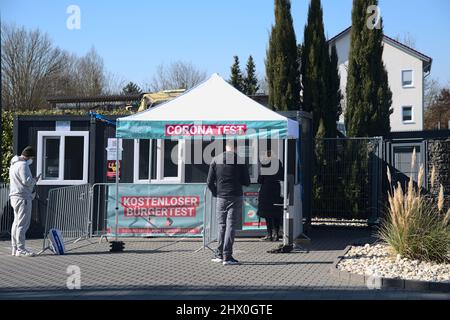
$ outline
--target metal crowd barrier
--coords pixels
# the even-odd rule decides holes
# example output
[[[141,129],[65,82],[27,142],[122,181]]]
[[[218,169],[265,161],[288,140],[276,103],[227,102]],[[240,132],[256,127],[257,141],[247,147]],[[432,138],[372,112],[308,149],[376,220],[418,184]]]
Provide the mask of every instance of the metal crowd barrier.
[[[108,202],[115,202],[115,198],[109,197],[109,187],[111,187],[115,184],[107,183],[98,183],[91,186],[91,215],[93,218],[90,233],[92,236],[99,237],[102,239],[108,234],[107,229],[107,213]]]
[[[53,189],[49,191],[48,199],[44,238],[43,243],[43,249],[40,253],[49,248],[48,237],[49,230],[54,228],[60,230],[65,243],[75,243],[83,239],[88,239],[91,234],[91,192],[91,188],[88,183],[83,185],[73,186]]]
[[[55,228],[61,231],[65,243],[74,243],[83,239],[88,239],[92,237],[100,237],[100,241],[108,235],[111,235],[112,230],[107,230],[107,215],[108,205],[116,204],[115,192],[111,192],[109,188],[115,188],[115,183],[101,183],[92,185],[87,184],[53,189],[49,191],[47,206],[47,210],[43,246],[43,252],[50,247],[48,237],[49,230]],[[208,249],[213,250],[208,246],[217,240],[217,235],[218,229],[215,211],[215,199],[209,190],[205,186],[205,205],[203,229],[202,235],[203,239],[203,245],[201,249]],[[120,184],[119,187],[129,185],[134,184]],[[155,187],[155,185],[149,184],[148,188]]]
[[[13,210],[10,204],[9,197],[9,184],[4,183],[0,183],[0,236],[10,235],[11,231],[11,227],[14,219],[14,215]]]
[[[215,251],[209,246],[213,243],[218,240],[218,228],[216,212],[215,208],[216,206],[216,198],[212,196],[212,194],[208,188],[206,188],[205,195],[205,213],[204,218],[203,241],[203,247],[200,249],[210,249],[211,251]]]

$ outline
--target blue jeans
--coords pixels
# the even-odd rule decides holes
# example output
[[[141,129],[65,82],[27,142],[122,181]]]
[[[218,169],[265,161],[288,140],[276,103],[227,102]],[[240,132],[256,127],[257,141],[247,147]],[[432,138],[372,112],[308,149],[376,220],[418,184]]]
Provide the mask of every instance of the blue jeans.
[[[237,222],[239,218],[242,214],[242,205],[243,203],[242,196],[238,197],[222,198],[217,198],[216,209],[217,218],[218,224],[218,246],[216,251],[216,255],[223,257],[224,260],[231,258],[233,253],[233,248],[235,233],[237,226]]]

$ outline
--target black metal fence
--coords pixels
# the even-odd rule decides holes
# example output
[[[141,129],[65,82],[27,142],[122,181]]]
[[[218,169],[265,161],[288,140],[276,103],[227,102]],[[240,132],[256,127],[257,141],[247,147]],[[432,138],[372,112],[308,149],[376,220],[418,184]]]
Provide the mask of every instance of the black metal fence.
[[[382,168],[383,164],[382,143],[382,138],[338,138],[334,139],[314,139],[312,186],[312,218],[321,218],[355,220],[366,220],[370,223],[376,223],[379,216],[382,203]]]
[[[9,185],[4,183],[0,183],[0,237],[8,236],[10,235],[12,223],[13,223],[14,215],[9,199]]]

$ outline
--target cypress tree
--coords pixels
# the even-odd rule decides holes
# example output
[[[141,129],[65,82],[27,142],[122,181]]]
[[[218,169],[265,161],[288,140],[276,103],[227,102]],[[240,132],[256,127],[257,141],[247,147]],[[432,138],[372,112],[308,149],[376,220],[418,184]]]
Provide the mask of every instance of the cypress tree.
[[[266,58],[266,73],[269,95],[269,105],[276,110],[298,110],[300,99],[300,89],[298,73],[297,48],[296,38],[291,13],[291,4],[290,0],[275,0],[275,24],[272,26]]]
[[[389,88],[387,73],[382,59],[383,49],[383,32],[382,19],[380,19],[379,26],[370,29],[367,22],[371,19],[371,13],[366,13],[369,6],[378,4],[378,0],[353,0],[352,19],[351,42],[349,58],[348,75],[346,93],[347,102],[345,116],[346,129],[349,136],[358,137],[382,136],[390,132],[390,121],[389,117],[391,113],[392,94]]]
[[[382,59],[383,49],[383,28],[382,19],[380,18],[378,25],[370,26],[374,15],[368,10],[369,6],[378,5],[378,0],[353,0],[351,40],[348,67],[348,75],[346,91],[346,104],[345,119],[347,135],[351,137],[362,137],[383,136],[390,132],[390,121],[389,117],[391,113],[392,94],[389,88],[387,73]],[[351,210],[355,215],[360,214],[362,209],[368,206],[360,196],[362,191],[369,183],[368,176],[369,150],[366,141],[350,141],[346,148],[346,154],[351,165],[347,170],[345,190],[347,201],[351,206]]]
[[[335,138],[337,135],[337,123],[342,112],[342,108],[341,104],[342,96],[340,88],[340,77],[338,67],[338,57],[336,47],[333,45],[331,49],[331,53],[330,60],[328,67],[328,71],[327,92],[328,97],[327,102],[328,102],[326,111],[324,115],[327,125],[326,127],[327,131],[327,137]]]
[[[246,76],[243,82],[244,82],[244,93],[248,95],[254,95],[259,89],[257,76],[256,78],[256,68],[254,62],[253,57],[250,55],[247,62],[246,69]]]
[[[234,56],[234,62],[231,68],[231,77],[229,81],[229,83],[233,85],[236,89],[242,92],[243,92],[244,88],[244,81],[240,67],[239,57],[238,56]]]
[[[330,114],[332,110],[328,110],[328,87],[327,83],[329,79],[328,71],[330,62],[329,59],[329,50],[324,31],[323,16],[322,6],[320,0],[311,0],[308,12],[308,19],[304,31],[304,42],[302,50],[301,69],[301,73],[303,89],[303,110],[309,112],[313,112],[313,120],[314,135],[317,132],[320,120],[324,120],[325,137],[330,137],[330,133],[335,131],[336,124],[331,123],[327,120],[333,118]]]
[[[325,139],[326,137],[326,132],[324,123],[323,119],[319,119],[319,126],[317,132],[315,136],[314,147],[314,166],[313,187],[313,191],[312,191],[314,202],[320,211],[327,208],[322,208],[322,205],[326,205],[324,202],[324,198],[326,198],[326,183],[325,178],[328,177],[327,171],[326,150],[327,144]]]

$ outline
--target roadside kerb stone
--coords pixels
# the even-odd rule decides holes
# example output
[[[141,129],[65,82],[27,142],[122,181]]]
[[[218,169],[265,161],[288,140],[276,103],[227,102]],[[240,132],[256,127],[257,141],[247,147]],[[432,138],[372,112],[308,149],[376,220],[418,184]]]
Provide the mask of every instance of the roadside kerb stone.
[[[422,281],[401,279],[379,277],[381,285],[380,289],[402,289],[410,291],[436,291],[446,293],[450,293],[450,283],[446,283]],[[344,249],[340,255],[336,258],[331,267],[331,273],[335,276],[341,280],[350,281],[354,281],[358,284],[363,285],[367,285],[369,281],[373,280],[375,278],[373,276],[369,276],[352,273],[345,271],[339,270],[338,266],[339,264],[354,245],[349,245]]]

